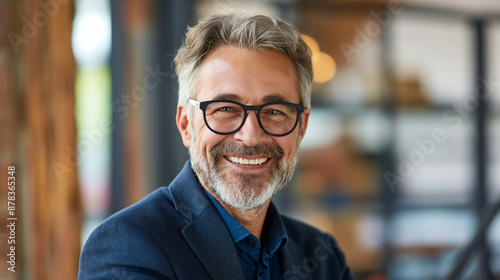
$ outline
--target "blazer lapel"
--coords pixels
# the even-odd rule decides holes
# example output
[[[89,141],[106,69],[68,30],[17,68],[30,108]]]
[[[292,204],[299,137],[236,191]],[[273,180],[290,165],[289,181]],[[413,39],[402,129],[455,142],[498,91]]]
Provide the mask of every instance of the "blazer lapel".
[[[234,244],[225,224],[215,207],[206,195],[195,174],[190,167],[190,161],[188,161],[177,177],[168,188],[174,204],[176,208],[184,217],[190,221],[182,230],[182,234],[200,261],[213,279],[218,279],[245,280],[238,258]]]
[[[280,264],[282,269],[282,279],[286,280],[291,279],[297,279],[297,277],[302,277],[300,270],[298,271],[293,268],[301,265],[301,260],[304,260],[305,258],[298,248],[298,247],[294,240],[289,238],[286,245],[279,251],[278,256],[280,260]]]
[[[215,208],[209,208],[198,218],[184,228],[182,232],[186,240],[196,254],[198,258],[210,275],[212,279],[245,279],[238,258],[232,239],[222,219]]]

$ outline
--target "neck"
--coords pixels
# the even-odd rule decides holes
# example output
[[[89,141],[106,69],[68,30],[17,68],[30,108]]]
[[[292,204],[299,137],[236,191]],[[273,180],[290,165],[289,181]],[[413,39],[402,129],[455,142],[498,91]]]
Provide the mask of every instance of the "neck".
[[[209,193],[218,201],[229,214],[251,233],[255,236],[260,239],[261,237],[262,231],[268,208],[270,204],[271,199],[262,206],[258,208],[247,210],[242,210],[231,207],[222,202],[209,188],[206,188]]]
[[[262,231],[267,212],[270,202],[269,200],[265,205],[256,209],[246,210],[239,210],[228,206],[222,203],[221,204],[230,215],[234,218],[244,227],[260,240]]]

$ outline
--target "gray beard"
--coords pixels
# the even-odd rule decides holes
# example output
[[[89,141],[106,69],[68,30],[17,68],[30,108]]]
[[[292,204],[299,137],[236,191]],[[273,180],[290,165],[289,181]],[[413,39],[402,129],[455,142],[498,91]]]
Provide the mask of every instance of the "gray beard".
[[[258,145],[253,147],[249,147],[245,145],[232,143],[218,143],[211,151],[210,158],[201,155],[195,145],[191,145],[189,149],[191,160],[191,165],[198,177],[222,203],[230,207],[243,211],[258,209],[266,205],[268,201],[292,179],[298,162],[298,153],[296,153],[293,159],[288,161],[283,158],[283,151],[275,144]],[[259,185],[255,183],[264,177],[260,175],[245,174],[217,167],[222,155],[222,154],[230,154],[241,155],[263,155],[274,159],[272,171],[263,176],[269,178]]]

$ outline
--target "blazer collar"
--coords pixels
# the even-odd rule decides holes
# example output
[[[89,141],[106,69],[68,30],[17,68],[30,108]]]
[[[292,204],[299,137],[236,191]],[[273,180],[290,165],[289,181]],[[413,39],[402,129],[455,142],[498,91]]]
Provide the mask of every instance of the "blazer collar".
[[[212,279],[245,279],[231,236],[225,224],[220,215],[205,193],[196,175],[190,165],[190,161],[187,161],[182,170],[170,186],[169,189],[176,210],[190,221],[182,230],[183,236],[207,271]]]
[[[211,206],[211,202],[204,192],[203,187],[191,167],[189,159],[185,164],[181,171],[169,186],[168,191],[170,192],[175,209],[186,218],[190,220],[193,220],[199,217],[207,208]]]

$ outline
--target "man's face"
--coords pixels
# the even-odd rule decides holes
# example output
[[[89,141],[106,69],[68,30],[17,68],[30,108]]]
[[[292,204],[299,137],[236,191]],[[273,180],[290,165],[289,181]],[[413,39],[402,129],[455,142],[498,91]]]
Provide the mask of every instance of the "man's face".
[[[209,130],[205,124],[202,110],[193,107],[194,113],[191,121],[187,116],[187,108],[180,106],[178,111],[177,122],[185,145],[189,148],[193,167],[203,185],[223,203],[231,207],[242,210],[254,209],[264,206],[272,197],[279,190],[292,178],[296,163],[298,145],[304,135],[310,111],[305,109],[302,123],[291,134],[281,137],[274,137],[263,131],[258,122],[255,111],[249,111],[248,116],[241,129],[230,135],[219,135]],[[217,49],[205,57],[200,67],[197,79],[198,87],[195,99],[199,101],[220,100],[232,100],[248,105],[259,105],[273,101],[301,103],[296,87],[296,76],[294,68],[288,57],[273,50],[256,51],[230,46],[224,46]]]

